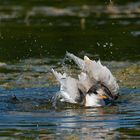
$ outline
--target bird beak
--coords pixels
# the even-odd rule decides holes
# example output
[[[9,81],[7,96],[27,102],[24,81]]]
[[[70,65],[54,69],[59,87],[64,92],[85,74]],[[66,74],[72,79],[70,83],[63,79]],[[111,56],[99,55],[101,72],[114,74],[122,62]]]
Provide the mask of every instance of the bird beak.
[[[102,99],[110,99],[105,95],[100,95],[99,98]]]

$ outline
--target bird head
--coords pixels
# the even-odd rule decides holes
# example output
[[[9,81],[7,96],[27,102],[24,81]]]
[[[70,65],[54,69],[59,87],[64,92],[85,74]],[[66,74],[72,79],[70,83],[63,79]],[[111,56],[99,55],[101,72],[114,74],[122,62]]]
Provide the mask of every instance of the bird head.
[[[106,105],[107,104],[110,103],[118,98],[118,96],[117,95],[113,95],[110,91],[103,83],[99,82],[98,82],[90,88],[87,93],[90,94],[96,94],[94,95],[98,96],[99,99],[104,101]]]

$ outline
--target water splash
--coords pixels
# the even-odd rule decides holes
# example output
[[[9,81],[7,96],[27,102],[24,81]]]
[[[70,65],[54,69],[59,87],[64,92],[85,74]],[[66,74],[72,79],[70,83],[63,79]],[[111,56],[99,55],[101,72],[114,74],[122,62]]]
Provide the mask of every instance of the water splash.
[[[72,61],[67,55],[67,51],[63,59],[62,60],[61,65],[63,73],[66,73],[70,75],[73,73],[71,73],[72,71],[71,70],[73,69],[74,65],[72,66],[68,64],[72,63]]]

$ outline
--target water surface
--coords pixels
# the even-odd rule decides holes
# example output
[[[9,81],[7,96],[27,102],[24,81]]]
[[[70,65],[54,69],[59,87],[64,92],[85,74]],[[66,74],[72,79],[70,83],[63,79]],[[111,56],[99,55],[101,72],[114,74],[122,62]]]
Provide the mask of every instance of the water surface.
[[[117,0],[101,2],[97,1],[91,2],[90,0],[74,1],[47,1],[42,0],[28,1],[21,2],[16,0],[11,1],[7,0],[2,0],[0,7],[0,139],[59,139],[69,140],[73,139],[77,140],[104,139],[140,139],[140,52],[140,2],[136,1],[130,2],[129,0],[121,2]],[[110,106],[99,108],[84,108],[80,106],[63,103],[58,102],[55,108],[53,102],[53,97],[59,89],[59,85],[50,71],[51,67],[61,72],[66,71],[71,75],[76,77],[79,70],[72,62],[65,62],[65,68],[63,61],[66,51],[68,51],[82,58],[85,54],[94,60],[101,59],[102,63],[108,67],[113,73],[117,79],[120,86],[120,97],[117,102]]]

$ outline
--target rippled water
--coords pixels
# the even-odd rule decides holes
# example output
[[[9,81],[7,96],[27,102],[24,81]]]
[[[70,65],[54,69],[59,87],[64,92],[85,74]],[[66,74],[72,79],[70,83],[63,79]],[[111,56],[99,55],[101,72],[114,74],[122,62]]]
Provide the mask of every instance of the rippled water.
[[[90,140],[94,139],[100,140],[105,139],[109,140],[120,139],[140,139],[140,52],[140,2],[134,0],[133,2],[127,1],[120,1],[116,0],[103,2],[86,0],[65,2],[60,0],[52,2],[52,1],[47,2],[43,0],[28,1],[21,2],[16,0],[11,1],[7,0],[2,0],[0,7],[0,139],[40,139],[81,140]],[[120,86],[120,97],[117,102],[110,106],[99,108],[84,108],[80,106],[57,102],[57,107],[53,103],[53,97],[60,87],[49,69],[53,68],[59,71],[66,71],[75,77],[79,71],[75,65],[71,62],[65,62],[65,68],[63,59],[66,51],[68,51],[82,57],[86,55],[93,59],[101,59],[102,63],[108,67],[113,73],[117,79]],[[68,64],[71,63],[72,67]]]
[[[59,89],[59,87],[56,82],[53,75],[50,72],[50,68],[55,67],[59,72],[60,67],[58,62],[62,62],[60,60],[54,61],[56,65],[46,65],[46,59],[28,59],[15,64],[1,64],[1,70],[5,70],[5,73],[1,73],[0,104],[0,134],[1,138],[6,139],[139,139],[140,137],[139,133],[140,115],[140,111],[139,107],[140,103],[140,90],[139,85],[140,71],[140,63],[138,62],[134,64],[131,62],[103,62],[103,64],[107,65],[113,72],[117,78],[120,85],[120,97],[118,101],[113,105],[101,108],[84,108],[80,106],[72,105],[64,103],[57,102],[56,108],[53,104],[53,97]],[[66,66],[69,67],[68,72],[74,75],[78,72],[75,66],[72,67]]]
[[[140,139],[139,131],[140,113],[139,107],[140,103],[139,98],[140,89],[135,90],[129,89],[122,89],[121,99],[113,106],[102,108],[77,108],[71,107],[64,105],[61,109],[55,110],[51,108],[48,104],[48,100],[46,94],[50,93],[54,94],[53,93],[58,90],[53,88],[47,89],[48,88],[36,89],[31,88],[27,89],[21,90],[3,91],[0,92],[5,92],[17,93],[18,101],[13,100],[9,97],[5,95],[1,95],[1,109],[2,109],[0,117],[0,135],[6,138],[20,139],[25,138],[56,139],[120,139]]]

